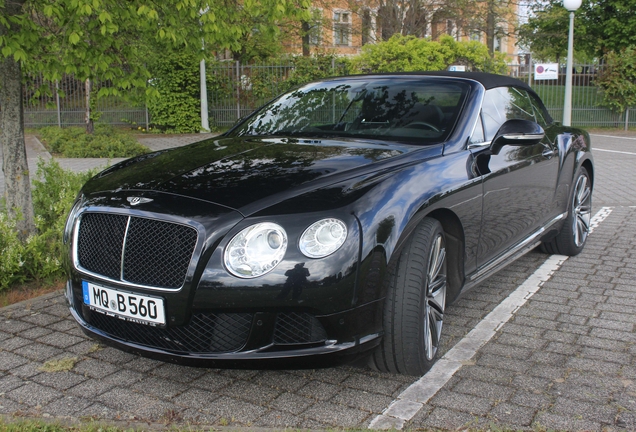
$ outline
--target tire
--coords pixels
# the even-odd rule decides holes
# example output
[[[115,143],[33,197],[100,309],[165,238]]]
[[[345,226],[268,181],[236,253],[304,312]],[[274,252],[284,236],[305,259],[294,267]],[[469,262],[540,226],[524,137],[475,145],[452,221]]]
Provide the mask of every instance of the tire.
[[[384,335],[380,345],[372,355],[370,361],[370,366],[380,371],[412,375],[423,375],[434,363],[439,344],[446,302],[447,280],[447,265],[444,232],[440,223],[436,219],[425,218],[418,226],[399,255],[397,262],[390,266],[386,279],[388,288],[384,311]]]
[[[541,248],[543,252],[553,254],[558,254],[570,256],[574,256],[580,253],[584,248],[589,232],[591,218],[592,190],[591,180],[588,172],[585,167],[580,167],[576,175],[572,195],[569,200],[568,215],[558,235],[551,240],[547,242],[542,243]]]

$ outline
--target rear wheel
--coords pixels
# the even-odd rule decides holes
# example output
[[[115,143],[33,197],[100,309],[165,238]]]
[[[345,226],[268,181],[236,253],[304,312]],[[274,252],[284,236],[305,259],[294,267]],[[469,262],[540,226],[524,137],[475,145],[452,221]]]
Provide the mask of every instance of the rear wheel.
[[[418,226],[401,252],[397,262],[390,269],[387,275],[388,289],[384,313],[384,336],[380,345],[371,357],[371,366],[382,371],[414,375],[423,375],[433,364],[439,346],[446,302],[447,280],[447,267],[445,237],[441,224],[435,219],[425,218]]]
[[[558,235],[550,241],[542,243],[542,250],[547,253],[574,256],[580,253],[583,249],[589,233],[591,217],[592,186],[589,174],[586,168],[580,167],[575,178],[574,186],[569,204],[568,215],[565,222]]]

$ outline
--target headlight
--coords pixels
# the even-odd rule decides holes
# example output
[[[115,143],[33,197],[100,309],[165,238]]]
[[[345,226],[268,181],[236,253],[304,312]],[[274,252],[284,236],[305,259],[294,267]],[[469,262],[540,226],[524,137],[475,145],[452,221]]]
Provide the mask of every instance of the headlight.
[[[254,278],[266,274],[275,268],[284,256],[287,246],[287,236],[285,230],[277,224],[271,223],[258,223],[243,230],[232,238],[225,250],[224,257],[225,264],[229,272],[238,277],[245,278]]]
[[[347,229],[345,223],[337,219],[330,218],[317,221],[306,229],[300,238],[299,247],[302,253],[308,257],[313,258],[321,258],[330,255],[341,247],[345,242],[347,235]]]
[[[67,218],[63,234],[63,244],[67,244],[71,237],[75,219],[78,211],[82,205],[83,201],[82,196],[76,200],[71,209]]]

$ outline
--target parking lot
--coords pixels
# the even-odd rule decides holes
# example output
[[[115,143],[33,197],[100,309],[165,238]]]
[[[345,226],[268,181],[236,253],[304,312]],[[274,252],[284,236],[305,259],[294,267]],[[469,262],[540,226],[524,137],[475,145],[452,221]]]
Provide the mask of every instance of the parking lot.
[[[172,365],[131,355],[98,344],[84,336],[70,316],[60,292],[0,310],[0,414],[27,417],[114,421],[146,426],[166,424],[213,426],[320,429],[333,428],[456,428],[464,426],[578,430],[636,430],[636,210],[636,136],[610,136],[604,133],[592,135],[595,163],[594,209],[595,227],[582,254],[573,258],[549,256],[534,250],[466,294],[447,309],[443,332],[442,360],[424,377],[383,374],[361,367],[344,366],[332,369],[271,371],[199,369]],[[104,161],[78,161],[63,161],[63,165],[77,169]],[[45,366],[67,358],[65,371],[48,372]],[[148,142],[152,145],[170,146],[170,142]]]

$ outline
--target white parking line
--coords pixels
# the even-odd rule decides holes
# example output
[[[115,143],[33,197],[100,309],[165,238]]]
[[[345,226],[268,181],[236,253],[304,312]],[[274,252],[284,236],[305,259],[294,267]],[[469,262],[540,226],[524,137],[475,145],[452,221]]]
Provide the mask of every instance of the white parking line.
[[[589,135],[592,136],[609,138],[623,139],[630,140],[636,140],[636,138],[630,137],[613,136],[609,135],[591,134]]]
[[[630,155],[636,155],[636,153],[632,152],[627,152],[619,151],[604,149],[595,148],[594,147],[593,152],[599,152],[597,151],[603,152],[607,152],[623,154]]]
[[[412,419],[423,406],[444,386],[457,371],[477,353],[515,313],[524,303],[542,287],[569,257],[560,255],[551,255],[546,260],[536,271],[494,309],[461,340],[439,360],[435,364],[426,374],[407,388],[379,415],[374,418],[369,425],[369,429],[402,429],[406,421]],[[612,211],[612,207],[602,207],[590,221],[590,234]]]

